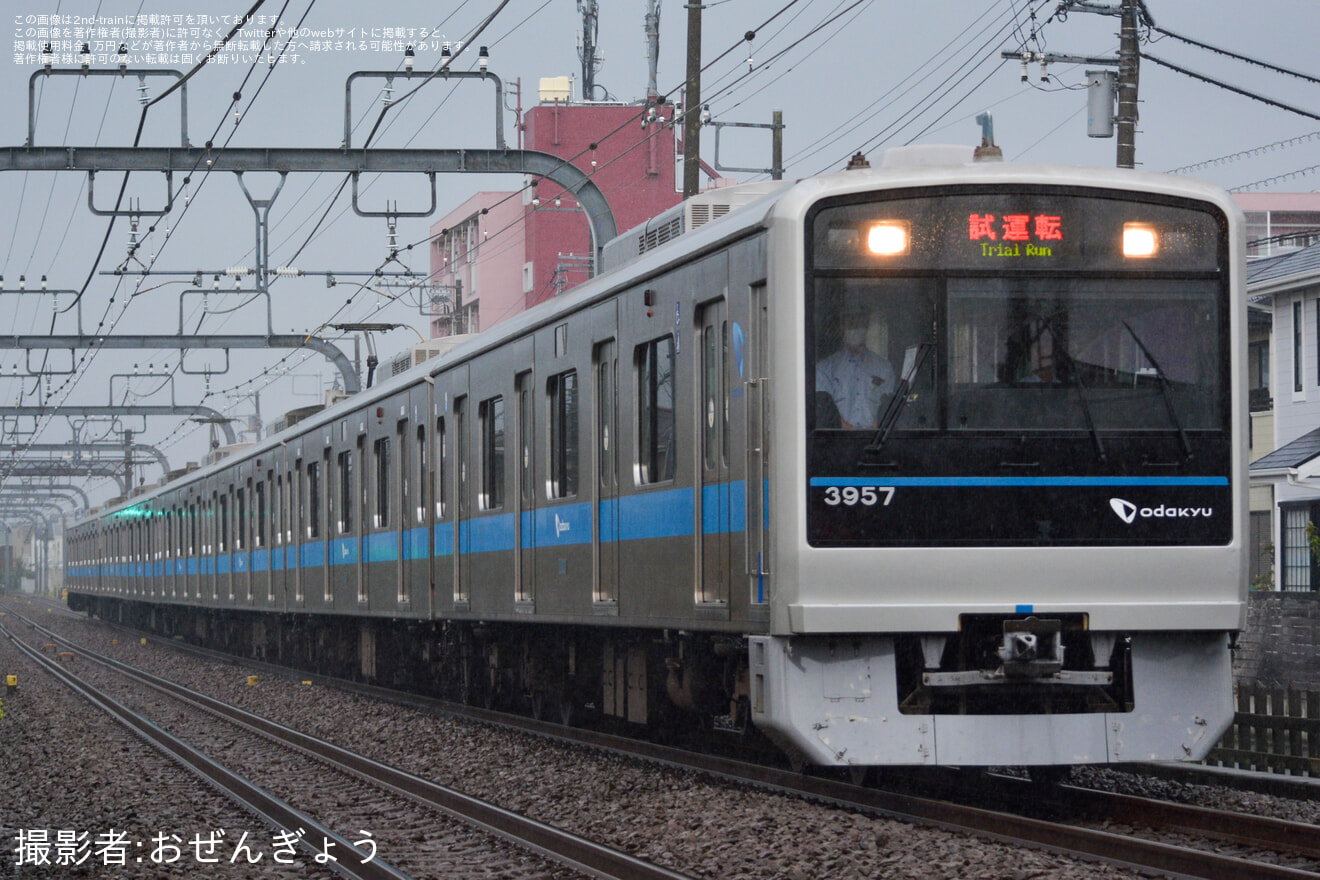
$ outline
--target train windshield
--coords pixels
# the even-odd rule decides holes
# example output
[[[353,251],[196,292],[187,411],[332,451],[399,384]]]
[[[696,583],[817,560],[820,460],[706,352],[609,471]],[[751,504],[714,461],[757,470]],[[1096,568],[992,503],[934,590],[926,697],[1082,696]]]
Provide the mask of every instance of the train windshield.
[[[1114,487],[1161,485],[1176,494],[1210,482],[1227,487],[1229,449],[1228,285],[1226,221],[1206,206],[1132,200],[1043,189],[1016,192],[964,190],[931,197],[846,202],[816,210],[809,225],[806,315],[808,461],[813,488],[813,530],[824,543],[867,543],[864,516],[837,523],[835,515],[866,486],[890,490],[888,507],[904,486],[927,502],[1006,506],[979,541],[1083,543],[1131,538],[1109,530],[1057,525],[1055,516],[1014,516],[1026,488],[1044,505],[1054,489],[1097,490],[1091,500],[1105,510]],[[946,543],[951,537],[938,523],[919,528],[911,517],[873,538]],[[1185,522],[1141,533],[1155,543],[1202,540]]]
[[[949,278],[942,284],[930,278],[896,279],[817,278],[812,306],[816,360],[812,405],[817,430],[878,429],[902,383],[905,400],[893,426],[900,430],[1003,430],[1037,432],[1059,430],[1168,430],[1171,407],[1183,429],[1216,429],[1222,424],[1218,287],[1213,281],[979,278]]]

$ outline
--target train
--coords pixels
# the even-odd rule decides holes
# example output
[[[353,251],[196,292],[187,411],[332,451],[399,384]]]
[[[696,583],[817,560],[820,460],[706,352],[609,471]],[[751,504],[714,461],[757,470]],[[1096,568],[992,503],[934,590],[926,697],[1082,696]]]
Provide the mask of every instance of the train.
[[[764,737],[797,765],[863,770],[881,765],[1054,767],[1203,758],[1232,720],[1232,647],[1245,621],[1247,492],[1245,251],[1242,214],[1223,190],[1190,179],[1132,171],[975,160],[970,150],[893,150],[874,167],[707,191],[605,244],[595,278],[227,458],[114,502],[70,526],[66,540],[68,603],[74,609],[250,656],[572,722]]]

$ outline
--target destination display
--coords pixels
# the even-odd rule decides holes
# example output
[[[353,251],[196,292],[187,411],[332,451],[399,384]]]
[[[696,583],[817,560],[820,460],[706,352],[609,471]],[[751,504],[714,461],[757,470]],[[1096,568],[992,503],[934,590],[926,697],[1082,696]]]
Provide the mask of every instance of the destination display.
[[[1004,270],[1023,269],[1089,269],[1216,270],[1225,240],[1220,219],[1207,210],[1154,201],[1146,202],[1054,190],[1005,192],[987,188],[974,191],[961,190],[933,195],[906,195],[882,201],[835,205],[818,210],[808,229],[814,270],[859,268]]]

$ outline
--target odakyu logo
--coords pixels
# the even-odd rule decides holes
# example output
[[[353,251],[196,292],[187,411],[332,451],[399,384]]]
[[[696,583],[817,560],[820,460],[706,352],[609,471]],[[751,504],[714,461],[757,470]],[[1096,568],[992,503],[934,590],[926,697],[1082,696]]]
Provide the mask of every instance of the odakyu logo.
[[[1175,507],[1163,505],[1156,507],[1140,507],[1127,500],[1115,497],[1110,499],[1110,506],[1114,513],[1127,524],[1131,524],[1139,517],[1143,519],[1154,518],[1160,519],[1191,518],[1208,518],[1213,516],[1213,507]]]

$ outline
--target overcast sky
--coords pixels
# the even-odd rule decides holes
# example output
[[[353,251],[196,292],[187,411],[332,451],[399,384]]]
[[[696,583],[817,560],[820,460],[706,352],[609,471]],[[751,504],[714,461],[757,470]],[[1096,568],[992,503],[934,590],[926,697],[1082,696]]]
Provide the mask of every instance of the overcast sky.
[[[1025,0],[719,0],[704,10],[703,96],[718,121],[769,122],[772,109],[783,109],[788,177],[839,169],[857,149],[876,158],[884,148],[910,143],[978,143],[975,115],[991,111],[998,143],[1010,161],[1114,165],[1115,140],[1086,137],[1085,64],[1053,63],[1041,82],[1041,66],[1000,60],[1000,51],[1021,49],[1086,56],[1116,55],[1118,18],[1074,11],[1061,20],[1053,4]],[[83,331],[177,333],[181,298],[190,278],[169,274],[142,279],[99,275],[122,265],[165,273],[253,265],[254,215],[233,175],[197,173],[167,218],[142,218],[136,235],[144,244],[128,262],[129,222],[92,215],[87,206],[87,176],[73,173],[7,173],[0,180],[0,320],[15,333],[76,332],[76,309],[57,315],[50,297],[14,295],[21,274],[31,292],[45,274],[51,289],[87,290],[81,300]],[[398,103],[440,60],[440,43],[466,40],[499,4],[267,0],[257,12],[265,17],[188,81],[188,138],[194,146],[338,146],[343,138],[346,77],[355,70],[402,70],[404,43],[415,43],[417,75],[396,79],[391,97]],[[1198,81],[1145,59],[1140,80],[1139,168],[1190,172],[1228,188],[1306,193],[1316,188],[1320,122]],[[100,352],[68,374],[81,355],[31,356],[31,367],[44,363],[60,371],[47,379],[13,377],[29,369],[24,352],[0,351],[0,400],[14,404],[196,403],[247,416],[260,389],[261,414],[268,423],[292,407],[311,403],[335,378],[324,359],[269,351],[189,355],[180,374],[178,352]],[[118,37],[93,33],[94,67],[114,68],[104,51],[130,44],[130,66],[189,71],[253,0],[59,0],[45,4],[8,4],[0,144],[20,147],[27,140],[29,82],[47,38],[40,15],[63,16],[55,66],[77,66],[80,27],[122,29]],[[373,271],[387,261],[388,231],[383,219],[354,216],[342,176],[294,175],[286,181],[271,209],[272,263],[308,270]],[[1158,29],[1309,75],[1320,75],[1313,48],[1320,14],[1313,0],[1147,0]],[[470,70],[487,44],[493,70],[507,83],[522,82],[522,107],[535,105],[538,79],[580,76],[581,16],[573,0],[511,0],[453,65]],[[380,118],[373,146],[494,146],[494,102],[488,84],[455,81],[430,83],[381,117],[381,79],[360,83],[352,90],[356,147]],[[142,115],[137,77],[44,77],[36,82],[36,145],[131,145]],[[355,293],[349,277],[328,289],[323,278],[282,280],[273,287],[274,331],[310,332],[329,321],[426,322],[405,292],[396,300],[367,291]],[[1218,81],[1320,115],[1320,87],[1152,31],[1142,51]],[[633,102],[646,96],[647,71],[642,0],[601,0],[597,81],[616,101]],[[181,301],[185,331],[202,333],[264,333],[266,304],[232,292]],[[205,454],[208,430],[179,419],[125,420],[178,467]],[[680,3],[662,5],[659,90],[676,98],[684,75],[686,12]],[[411,176],[361,181],[360,204],[423,210],[430,201],[425,179]],[[452,175],[440,178],[437,217],[480,189],[517,189],[520,178]],[[140,143],[174,147],[180,140],[179,103],[174,95],[149,109]],[[63,442],[73,435],[66,419],[7,419],[5,442]],[[761,167],[769,163],[769,139],[763,132],[721,138],[724,164]],[[278,18],[277,55],[288,38],[286,27],[303,29],[277,65],[250,63],[261,38],[252,36]],[[161,175],[134,175],[123,207],[137,199],[144,211],[164,204]],[[424,242],[431,221],[404,218],[396,231],[399,245]],[[418,332],[399,330],[376,338],[383,359],[407,347]],[[114,206],[120,175],[100,174],[94,190],[99,209]],[[157,31],[129,36],[123,31],[138,15],[155,15]],[[269,198],[274,176],[246,175],[254,197]],[[79,426],[83,440],[99,440],[112,426],[104,421]],[[424,276],[424,247],[406,252],[403,261]],[[146,95],[155,99],[170,82],[149,76]],[[115,378],[115,373],[166,373],[170,378]]]

